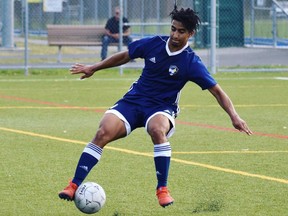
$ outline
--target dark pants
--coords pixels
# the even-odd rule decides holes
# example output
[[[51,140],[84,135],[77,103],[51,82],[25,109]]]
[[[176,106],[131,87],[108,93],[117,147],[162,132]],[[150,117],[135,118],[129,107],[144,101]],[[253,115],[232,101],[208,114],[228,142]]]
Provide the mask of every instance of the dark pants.
[[[102,42],[101,59],[104,60],[107,56],[108,45],[111,43],[119,43],[119,40],[117,40],[112,37],[105,35],[104,37],[103,35]],[[132,42],[132,38],[128,36],[124,36],[123,39],[123,44],[127,45]]]

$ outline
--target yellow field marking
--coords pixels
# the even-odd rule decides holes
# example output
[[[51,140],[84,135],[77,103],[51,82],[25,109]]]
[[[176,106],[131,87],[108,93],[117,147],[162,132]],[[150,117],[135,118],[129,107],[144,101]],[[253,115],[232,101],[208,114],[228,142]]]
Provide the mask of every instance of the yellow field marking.
[[[197,151],[181,152],[173,152],[173,154],[261,154],[278,153],[288,153],[288,151],[283,150],[281,151],[252,151],[248,150],[244,149],[246,150],[234,151],[202,151]]]
[[[192,165],[209,169],[223,172],[235,174],[250,177],[277,182],[281,183],[288,184],[288,180],[286,179],[282,179],[261,175],[240,171],[229,169],[201,163],[190,161],[175,158],[171,158],[171,162],[172,161],[183,164]],[[41,134],[25,131],[13,129],[8,128],[0,127],[0,130],[14,133],[27,135],[31,136],[44,138],[54,140],[66,142],[79,144],[86,145],[87,143],[82,141],[74,140],[63,138]],[[131,154],[149,157],[153,157],[153,153],[146,153],[125,149],[114,147],[108,146],[104,149],[108,149],[126,153]]]
[[[87,143],[80,141],[68,139],[56,137],[43,134],[41,134],[25,131],[13,129],[8,128],[0,127],[0,130],[10,132],[21,134],[37,137],[45,138],[59,141],[74,143],[79,144],[87,144]]]
[[[288,107],[288,104],[237,104],[239,105],[235,104],[233,105],[236,107]],[[184,104],[179,106],[181,107],[179,108],[183,108],[190,107],[195,108],[212,107],[217,107],[218,109],[219,105],[218,104],[202,105],[194,105]]]
[[[87,142],[63,138],[41,134],[25,131],[13,129],[8,128],[0,127],[0,130],[10,132],[27,135],[31,136],[44,138],[54,140],[66,142],[78,144],[87,145]],[[131,154],[146,156],[153,157],[153,154],[149,153],[143,153],[131,150],[123,149],[115,147],[107,146],[106,145],[105,149],[109,149],[118,151]]]
[[[170,160],[184,164],[192,165],[206,168],[210,169],[224,172],[229,173],[251,177],[258,178],[266,180],[273,181],[281,183],[288,184],[288,180],[286,179],[281,179],[267,176],[250,173],[247,172],[234,170],[220,167],[212,166],[213,165],[204,164],[196,162],[183,160],[181,159],[176,159],[174,158]]]

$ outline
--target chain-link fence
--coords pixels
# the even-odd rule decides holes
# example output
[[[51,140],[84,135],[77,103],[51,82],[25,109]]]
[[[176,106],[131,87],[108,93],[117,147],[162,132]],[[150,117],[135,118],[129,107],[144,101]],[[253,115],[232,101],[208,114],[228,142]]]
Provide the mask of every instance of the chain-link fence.
[[[246,35],[245,39],[246,39],[245,43],[252,46],[257,45],[264,45],[276,47],[288,46],[288,0],[258,0],[256,1],[251,1],[250,9],[247,8],[246,23],[245,29]]]
[[[54,0],[27,0],[28,7],[26,7],[26,0],[1,0],[0,7],[0,34],[1,38],[0,57],[0,68],[23,68],[25,64],[34,68],[66,67],[74,62],[95,62],[101,58],[102,39],[94,37],[104,26],[109,18],[113,16],[115,7],[121,5],[123,9],[123,16],[128,18],[131,31],[131,37],[134,41],[139,38],[159,34],[169,34],[170,28],[170,20],[169,13],[173,10],[175,0]],[[288,47],[288,0],[245,0],[241,1],[217,0],[217,49],[232,47],[253,47],[261,45],[276,47]],[[210,0],[177,0],[178,7],[192,8],[199,12],[202,24],[197,34],[191,41],[191,45],[194,49],[209,50],[210,44],[210,18]],[[120,48],[112,44],[108,49],[108,54],[115,52]],[[59,34],[55,36],[50,41],[48,27],[52,27],[51,34]],[[74,42],[72,36],[78,33],[78,39],[75,35]],[[64,32],[67,27],[71,32]],[[79,38],[80,33],[85,35]],[[25,50],[27,55],[25,61]],[[55,41],[58,40],[58,45]]]

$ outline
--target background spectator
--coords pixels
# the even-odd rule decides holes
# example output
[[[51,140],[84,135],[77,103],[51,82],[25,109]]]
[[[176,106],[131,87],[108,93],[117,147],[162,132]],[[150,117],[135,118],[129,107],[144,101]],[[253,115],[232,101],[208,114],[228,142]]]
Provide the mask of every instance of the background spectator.
[[[121,12],[119,7],[115,7],[114,12],[114,16],[108,19],[108,20],[105,26],[105,35],[103,36],[102,43],[101,59],[103,60],[107,57],[107,53],[108,45],[111,43],[119,42],[119,32],[120,14]],[[132,40],[130,36],[130,26],[126,25],[123,25],[123,43],[126,45],[133,41]],[[123,24],[129,22],[127,18],[125,17],[123,17]]]

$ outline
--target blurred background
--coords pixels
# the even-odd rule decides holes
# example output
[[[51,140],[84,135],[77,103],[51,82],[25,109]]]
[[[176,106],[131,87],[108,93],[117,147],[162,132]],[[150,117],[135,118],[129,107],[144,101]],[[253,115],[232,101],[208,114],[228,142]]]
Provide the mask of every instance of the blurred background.
[[[1,0],[0,7],[0,68],[57,68],[66,67],[75,61],[88,62],[92,63],[100,59],[100,52],[101,46],[86,45],[80,46],[62,46],[60,51],[59,47],[48,43],[47,25],[80,26],[104,26],[108,18],[112,16],[115,7],[120,5],[123,11],[123,15],[129,19],[132,40],[136,40],[142,37],[157,35],[168,35],[170,28],[170,19],[169,14],[174,8],[175,0],[43,0]],[[228,67],[233,68],[242,67],[247,70],[256,64],[262,70],[267,70],[267,65],[281,66],[288,66],[288,0],[216,0],[216,64],[218,72]],[[211,0],[177,0],[178,7],[191,8],[198,12],[202,22],[200,29],[190,42],[193,49],[197,50],[209,68],[211,49]],[[116,52],[120,47],[110,46],[109,53]],[[136,61],[131,67],[141,67],[141,61]],[[231,57],[231,53],[237,56]]]

